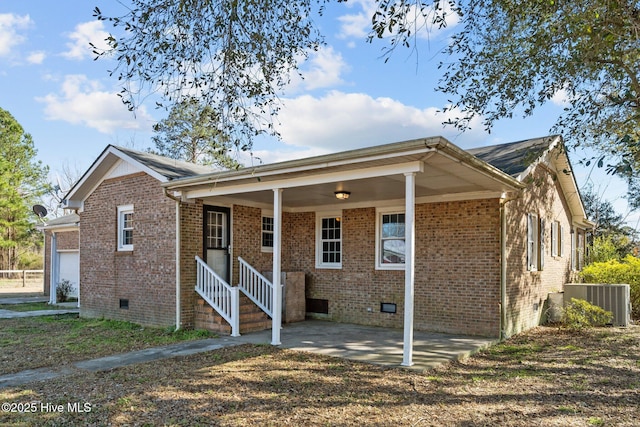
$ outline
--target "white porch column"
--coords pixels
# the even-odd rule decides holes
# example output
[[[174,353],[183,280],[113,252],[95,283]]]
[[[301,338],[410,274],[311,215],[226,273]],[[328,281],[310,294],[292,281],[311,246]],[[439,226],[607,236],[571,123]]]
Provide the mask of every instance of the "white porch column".
[[[57,251],[57,236],[54,230],[51,235],[50,248],[51,253],[50,256],[50,285],[49,289],[50,295],[49,304],[57,304],[57,285],[59,278],[59,255]]]
[[[273,210],[274,220],[273,245],[273,277],[272,282],[273,286],[272,323],[272,345],[281,345],[280,337],[282,310],[281,264],[281,253],[282,221],[282,189],[274,189],[274,206]]]
[[[402,366],[412,366],[413,346],[414,301],[415,263],[415,173],[405,173],[405,287],[404,310],[404,329],[403,352],[403,359]]]

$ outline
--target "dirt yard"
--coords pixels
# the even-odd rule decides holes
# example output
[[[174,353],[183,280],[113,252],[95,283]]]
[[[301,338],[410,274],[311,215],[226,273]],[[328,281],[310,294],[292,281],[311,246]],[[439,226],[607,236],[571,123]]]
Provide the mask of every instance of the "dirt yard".
[[[577,334],[550,327],[541,327],[520,335],[461,362],[452,363],[422,374],[394,368],[386,368],[264,346],[245,345],[172,360],[142,364],[100,373],[76,371],[68,377],[31,384],[27,387],[0,389],[1,425],[97,426],[300,425],[348,426],[352,425],[465,426],[638,426],[640,421],[640,327],[634,326],[627,329],[603,328]],[[51,346],[63,346],[52,338]]]

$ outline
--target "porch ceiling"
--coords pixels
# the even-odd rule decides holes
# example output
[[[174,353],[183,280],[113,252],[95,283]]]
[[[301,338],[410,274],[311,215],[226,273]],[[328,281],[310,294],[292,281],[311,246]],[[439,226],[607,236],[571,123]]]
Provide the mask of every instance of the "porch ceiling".
[[[269,207],[273,202],[273,188],[283,188],[283,208],[291,210],[322,207],[331,208],[365,206],[403,200],[405,192],[405,172],[416,169],[416,197],[419,201],[456,200],[483,197],[498,197],[502,192],[515,190],[515,186],[507,180],[500,180],[488,172],[446,155],[432,152],[426,155],[396,158],[394,162],[382,160],[358,165],[357,169],[344,167],[328,168],[311,175],[307,171],[289,173],[284,176],[252,177],[240,182],[236,181],[194,186],[183,190],[183,196],[190,198],[202,198],[208,203],[244,203],[249,205]],[[348,191],[352,194],[348,200],[340,201],[335,198],[334,191]],[[378,168],[384,168],[379,176],[372,172]],[[313,182],[305,183],[312,176]]]

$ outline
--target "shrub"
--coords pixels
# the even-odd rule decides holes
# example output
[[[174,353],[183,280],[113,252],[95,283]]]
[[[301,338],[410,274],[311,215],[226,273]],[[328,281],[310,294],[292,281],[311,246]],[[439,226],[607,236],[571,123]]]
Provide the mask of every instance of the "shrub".
[[[589,252],[588,261],[590,263],[605,262],[611,260],[620,260],[619,248],[621,244],[616,244],[612,236],[596,236],[593,240],[591,248]]]
[[[581,277],[584,282],[589,283],[620,284],[630,284],[630,297],[632,308],[632,319],[640,319],[640,259],[628,254],[622,261],[612,260],[605,262],[598,262],[585,267],[581,273]]]
[[[564,309],[562,320],[563,324],[570,329],[575,330],[581,330],[588,327],[599,326],[604,326],[610,323],[613,319],[613,315],[612,313],[581,299],[572,298],[569,304]]]
[[[56,302],[66,302],[68,299],[71,293],[75,289],[69,280],[64,279],[57,285],[56,290]]]

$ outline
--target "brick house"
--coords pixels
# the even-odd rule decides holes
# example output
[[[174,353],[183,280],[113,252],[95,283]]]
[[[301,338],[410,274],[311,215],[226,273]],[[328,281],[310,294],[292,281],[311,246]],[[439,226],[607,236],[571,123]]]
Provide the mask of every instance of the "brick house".
[[[248,298],[271,316],[272,344],[279,344],[282,319],[282,279],[298,271],[304,275],[304,298],[307,317],[404,329],[404,364],[411,364],[413,329],[498,337],[506,337],[541,323],[548,292],[559,291],[581,265],[590,226],[560,136],[553,136],[464,151],[442,138],[428,138],[231,171],[216,171],[110,145],[67,196],[66,207],[78,209],[81,224],[80,245],[81,315],[113,317],[145,324],[199,327],[222,323],[236,336],[242,328],[240,300]],[[225,321],[207,319],[213,311]]]

